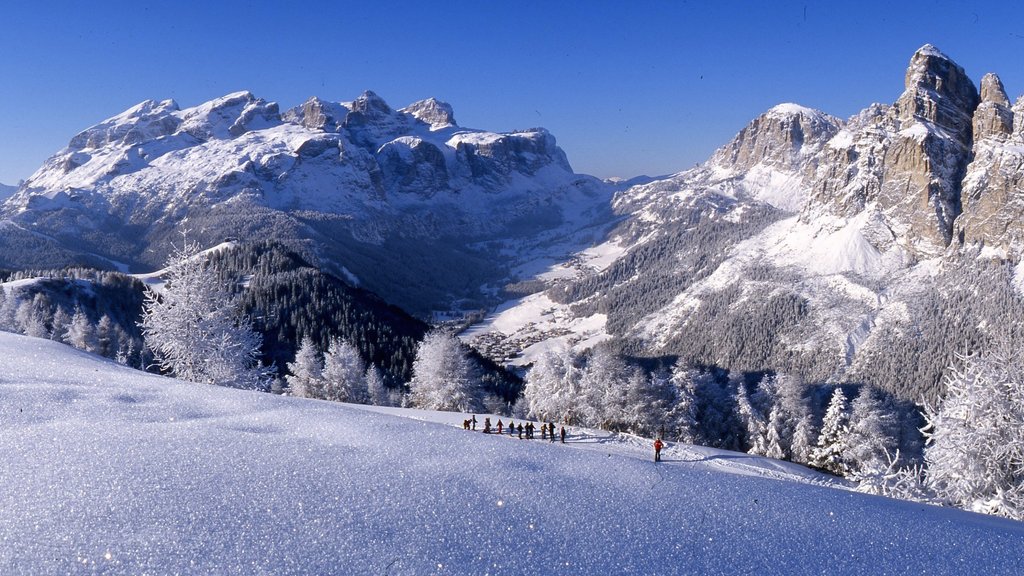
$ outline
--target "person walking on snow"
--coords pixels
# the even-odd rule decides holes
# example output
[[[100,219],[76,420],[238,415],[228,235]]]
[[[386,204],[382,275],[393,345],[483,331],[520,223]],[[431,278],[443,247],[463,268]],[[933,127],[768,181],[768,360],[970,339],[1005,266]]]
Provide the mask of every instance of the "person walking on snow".
[[[472,430],[474,431],[476,430],[477,420],[474,414],[471,419]]]
[[[561,443],[565,443],[566,433],[565,427],[563,425],[560,429],[560,437]]]
[[[657,438],[654,443],[655,455],[655,462],[661,462],[660,454],[662,449],[664,445],[661,438]]]
[[[497,423],[497,435],[501,435],[503,431],[503,423],[501,419],[499,419]]]

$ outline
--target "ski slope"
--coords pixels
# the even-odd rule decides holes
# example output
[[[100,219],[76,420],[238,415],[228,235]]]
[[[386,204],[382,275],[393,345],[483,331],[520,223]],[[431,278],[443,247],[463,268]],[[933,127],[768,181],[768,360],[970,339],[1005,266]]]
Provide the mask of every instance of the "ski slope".
[[[1024,524],[965,512],[879,498],[822,485],[822,477],[796,466],[701,448],[670,445],[661,464],[653,464],[646,440],[573,430],[566,445],[462,431],[464,415],[369,408],[188,384],[131,370],[56,343],[0,332],[0,550],[0,574],[712,574],[787,573],[1020,574]]]

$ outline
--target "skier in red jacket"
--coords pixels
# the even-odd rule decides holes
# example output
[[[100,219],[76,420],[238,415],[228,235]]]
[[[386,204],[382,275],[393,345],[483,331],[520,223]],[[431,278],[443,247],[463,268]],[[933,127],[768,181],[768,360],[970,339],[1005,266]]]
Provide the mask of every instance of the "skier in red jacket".
[[[660,437],[654,441],[655,457],[655,462],[661,462],[660,454],[662,449],[664,445]]]

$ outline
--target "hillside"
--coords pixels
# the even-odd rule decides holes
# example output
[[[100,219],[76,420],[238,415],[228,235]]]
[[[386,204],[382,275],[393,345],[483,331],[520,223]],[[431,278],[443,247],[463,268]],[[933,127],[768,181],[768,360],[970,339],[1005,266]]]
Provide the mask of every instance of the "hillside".
[[[188,384],[137,372],[51,342],[0,332],[0,447],[8,463],[0,469],[0,540],[0,571],[6,574],[71,573],[274,573],[502,574],[659,573],[840,573],[1019,574],[1024,533],[1021,523],[859,494],[823,485],[819,476],[794,466],[726,452],[671,445],[661,465],[650,462],[646,443],[573,430],[567,445],[522,441],[463,431],[454,425],[463,415],[400,411],[380,413],[351,406]]]
[[[924,45],[910,57],[900,97],[893,104],[872,104],[846,121],[796,104],[779,104],[757,117],[700,166],[617,193],[612,205],[621,219],[608,238],[541,276],[545,290],[502,305],[463,338],[505,362],[527,366],[555,338],[579,350],[609,339],[625,354],[648,358],[682,358],[687,364],[716,366],[735,372],[780,371],[814,382],[868,383],[912,402],[935,401],[942,391],[941,376],[956,351],[981,349],[1007,333],[1024,312],[1020,206],[1024,205],[1020,156],[1024,140],[1022,99],[1013,108],[997,75],[986,74],[979,90],[958,64],[933,46]]]

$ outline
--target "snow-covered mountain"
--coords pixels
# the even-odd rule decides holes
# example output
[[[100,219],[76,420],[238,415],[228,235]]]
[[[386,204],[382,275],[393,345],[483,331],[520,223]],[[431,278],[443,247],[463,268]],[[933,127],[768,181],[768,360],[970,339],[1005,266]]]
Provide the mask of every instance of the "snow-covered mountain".
[[[575,174],[553,136],[541,128],[501,134],[459,127],[450,106],[429,98],[396,111],[371,91],[350,102],[328,102],[315,98],[282,114],[274,104],[243,91],[183,110],[173,100],[143,102],[76,135],[66,148],[53,156],[4,204],[0,216],[6,220],[0,242],[17,247],[31,241],[50,247],[48,251],[4,250],[0,266],[66,265],[69,252],[81,259],[99,257],[143,269],[161,265],[174,231],[187,226],[201,243],[212,245],[227,237],[246,239],[270,237],[303,244],[329,265],[408,308],[421,312],[463,298],[480,297],[480,286],[499,287],[511,279],[506,261],[509,251],[529,261],[567,238],[574,248],[595,222],[607,221],[612,187],[594,178]],[[425,295],[414,291],[421,271],[426,253],[434,256],[432,285]],[[445,268],[457,268],[469,273],[454,280]],[[553,255],[564,256],[565,249],[555,246]],[[505,259],[493,257],[504,249]]]
[[[11,186],[0,183],[0,203],[4,202],[16,192],[18,188],[17,186]]]
[[[793,464],[712,449],[672,443],[658,465],[650,461],[650,440],[572,428],[565,445],[463,431],[459,424],[467,415],[354,406],[185,383],[135,371],[50,341],[0,332],[0,447],[7,463],[0,468],[0,572],[11,575],[48,573],[385,574],[650,574],[823,573],[1018,574],[1024,531],[1020,522],[851,492],[819,474]]]
[[[700,167],[623,191],[614,200],[615,211],[625,218],[605,243],[580,254],[573,267],[552,268],[547,277],[549,290],[508,304],[464,335],[497,358],[524,365],[556,340],[581,348],[613,338],[624,351],[641,356],[681,356],[690,362],[741,370],[785,370],[814,380],[869,382],[913,401],[933,397],[953,351],[983,343],[1002,327],[1018,323],[1024,306],[1010,286],[1021,286],[1022,220],[1024,201],[1024,103],[1012,108],[996,75],[983,78],[981,95],[959,65],[928,44],[911,56],[901,97],[892,105],[874,104],[846,121],[793,104],[778,105],[759,117]]]

